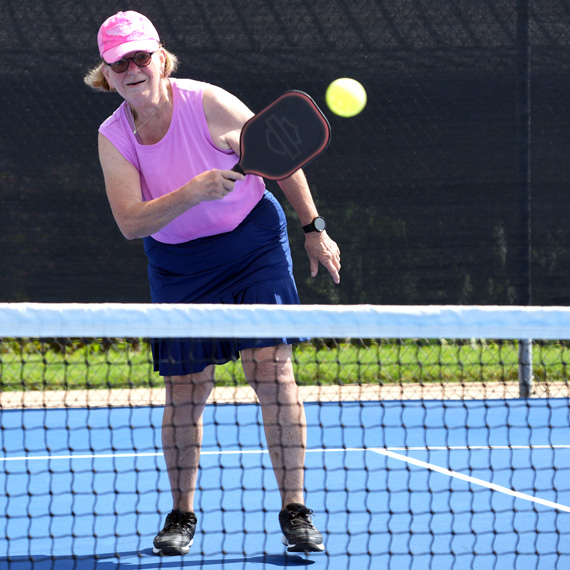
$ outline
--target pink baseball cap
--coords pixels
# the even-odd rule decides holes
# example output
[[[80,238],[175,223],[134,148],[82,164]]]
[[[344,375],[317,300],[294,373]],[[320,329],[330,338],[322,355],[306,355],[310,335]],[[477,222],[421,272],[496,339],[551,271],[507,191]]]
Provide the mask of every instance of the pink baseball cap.
[[[130,52],[139,51],[155,52],[159,49],[160,43],[158,32],[147,17],[135,11],[118,12],[118,13],[108,18],[100,27],[97,38],[101,57],[108,63],[114,63]]]

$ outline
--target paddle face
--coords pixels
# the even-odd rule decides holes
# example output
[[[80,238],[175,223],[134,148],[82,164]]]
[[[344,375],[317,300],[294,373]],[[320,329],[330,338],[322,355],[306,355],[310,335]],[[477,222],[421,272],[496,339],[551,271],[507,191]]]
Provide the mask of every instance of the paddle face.
[[[232,169],[245,174],[255,174],[273,180],[280,180],[286,178],[315,158],[325,150],[330,140],[330,127],[326,118],[309,95],[300,91],[288,91],[250,119],[243,127],[240,139],[240,162]]]

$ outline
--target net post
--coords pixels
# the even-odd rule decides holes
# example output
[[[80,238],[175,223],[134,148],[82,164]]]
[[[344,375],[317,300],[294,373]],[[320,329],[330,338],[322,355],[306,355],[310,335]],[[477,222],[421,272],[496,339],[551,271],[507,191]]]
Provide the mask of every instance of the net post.
[[[520,212],[520,244],[521,274],[519,280],[519,291],[521,305],[532,305],[531,250],[531,199],[532,195],[531,174],[531,59],[530,16],[531,0],[517,0],[517,137],[518,159],[518,177]],[[519,339],[519,398],[528,398],[532,390],[532,339]]]
[[[533,362],[532,339],[519,340],[518,353],[519,398],[528,398],[532,395],[533,375]]]

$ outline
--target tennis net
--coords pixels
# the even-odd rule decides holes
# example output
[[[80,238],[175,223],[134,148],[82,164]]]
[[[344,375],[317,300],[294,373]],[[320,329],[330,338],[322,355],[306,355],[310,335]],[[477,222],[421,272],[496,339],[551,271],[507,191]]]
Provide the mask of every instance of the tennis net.
[[[196,567],[305,565],[304,554],[284,553],[277,516],[282,504],[267,448],[261,407],[237,360],[216,367],[216,384],[203,414],[204,435],[194,506],[199,525],[190,554],[165,561],[152,555],[152,541],[173,505],[161,440],[165,385],[153,370],[150,338],[228,339],[294,337],[311,338],[294,346],[293,367],[305,406],[308,437],[305,464],[304,494],[326,545],[325,553],[310,556],[315,568],[488,568],[503,564],[509,568],[561,568],[570,565],[570,389],[570,307],[377,306],[261,306],[0,303],[0,397],[2,456],[0,460],[0,568],[94,567],[127,564],[147,568],[192,564]]]

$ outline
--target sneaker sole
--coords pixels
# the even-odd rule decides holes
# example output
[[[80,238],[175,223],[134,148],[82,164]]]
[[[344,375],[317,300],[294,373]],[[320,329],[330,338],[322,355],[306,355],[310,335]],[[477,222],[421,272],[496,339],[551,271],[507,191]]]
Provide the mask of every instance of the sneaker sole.
[[[325,548],[323,543],[319,544],[308,542],[293,544],[289,544],[284,534],[282,538],[282,542],[287,548],[287,552],[302,552],[306,553],[311,552],[323,552]]]
[[[153,546],[153,553],[160,556],[164,555],[168,556],[183,555],[187,554],[190,550],[190,547],[193,543],[193,539],[189,544],[189,545],[184,547],[168,546],[160,549]]]

